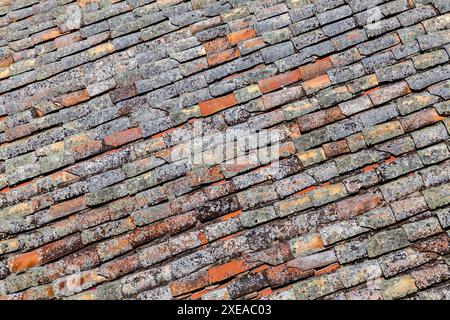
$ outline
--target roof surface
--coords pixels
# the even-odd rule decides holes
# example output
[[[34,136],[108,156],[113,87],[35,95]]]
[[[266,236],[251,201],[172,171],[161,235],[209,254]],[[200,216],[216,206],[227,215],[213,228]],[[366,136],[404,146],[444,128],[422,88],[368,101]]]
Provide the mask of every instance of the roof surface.
[[[0,299],[450,299],[449,241],[450,163],[449,157],[450,107],[450,0],[273,0],[255,1],[233,0],[124,0],[0,0]]]

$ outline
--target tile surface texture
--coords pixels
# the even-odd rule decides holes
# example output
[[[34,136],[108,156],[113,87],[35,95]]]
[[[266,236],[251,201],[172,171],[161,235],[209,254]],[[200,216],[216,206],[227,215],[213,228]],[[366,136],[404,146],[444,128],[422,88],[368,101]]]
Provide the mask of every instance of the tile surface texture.
[[[0,0],[0,299],[450,299],[450,119],[450,1],[444,0],[79,0]]]

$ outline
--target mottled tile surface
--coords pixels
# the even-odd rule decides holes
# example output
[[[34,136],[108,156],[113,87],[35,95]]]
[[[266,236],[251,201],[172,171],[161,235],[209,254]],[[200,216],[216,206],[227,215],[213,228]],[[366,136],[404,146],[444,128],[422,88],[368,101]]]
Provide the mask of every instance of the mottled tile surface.
[[[0,0],[0,299],[450,299],[450,204],[450,107],[450,9],[449,0],[253,0],[44,0]]]

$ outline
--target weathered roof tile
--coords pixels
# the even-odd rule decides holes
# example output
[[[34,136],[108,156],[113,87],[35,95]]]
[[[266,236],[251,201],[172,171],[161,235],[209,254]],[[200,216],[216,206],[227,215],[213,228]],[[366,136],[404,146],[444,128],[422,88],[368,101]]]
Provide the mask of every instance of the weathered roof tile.
[[[449,1],[324,0],[252,1],[168,0],[56,2],[7,1],[1,6],[0,82],[0,299],[313,299],[446,299],[448,295],[449,211],[449,83]]]

